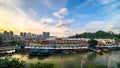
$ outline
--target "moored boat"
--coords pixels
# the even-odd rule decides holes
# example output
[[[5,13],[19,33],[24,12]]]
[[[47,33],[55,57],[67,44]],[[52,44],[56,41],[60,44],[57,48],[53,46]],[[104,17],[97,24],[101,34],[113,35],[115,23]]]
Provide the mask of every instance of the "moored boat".
[[[33,50],[29,50],[29,55],[51,55],[53,52],[51,50],[45,49],[31,49]]]
[[[102,49],[102,52],[107,53],[111,53],[111,50],[109,49]]]
[[[100,50],[96,50],[96,54],[101,55],[103,55],[103,52]]]

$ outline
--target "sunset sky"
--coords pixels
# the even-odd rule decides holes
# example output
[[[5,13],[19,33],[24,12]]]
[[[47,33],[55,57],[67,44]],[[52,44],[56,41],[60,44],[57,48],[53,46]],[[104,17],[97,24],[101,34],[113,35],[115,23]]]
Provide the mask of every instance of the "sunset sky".
[[[120,0],[0,0],[0,32],[2,32],[5,30],[9,31],[11,30],[17,34],[20,32],[29,32],[33,33],[40,34],[44,31],[47,32],[51,32],[51,35],[61,37],[66,37],[72,35],[78,34],[84,32],[94,32],[98,30],[112,31],[116,33],[120,33]]]

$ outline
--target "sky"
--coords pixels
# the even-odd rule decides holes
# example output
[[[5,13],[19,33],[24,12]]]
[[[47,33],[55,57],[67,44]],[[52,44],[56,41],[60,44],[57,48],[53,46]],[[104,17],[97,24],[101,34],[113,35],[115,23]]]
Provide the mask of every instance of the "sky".
[[[18,34],[21,32],[29,32],[37,34],[42,34],[42,32],[50,32],[52,36],[65,37],[71,36],[72,35],[79,34],[85,32],[94,32],[100,30],[108,31],[112,31],[116,33],[120,33],[120,0],[0,0],[0,32],[3,32],[4,30],[11,31],[11,29],[14,33]]]

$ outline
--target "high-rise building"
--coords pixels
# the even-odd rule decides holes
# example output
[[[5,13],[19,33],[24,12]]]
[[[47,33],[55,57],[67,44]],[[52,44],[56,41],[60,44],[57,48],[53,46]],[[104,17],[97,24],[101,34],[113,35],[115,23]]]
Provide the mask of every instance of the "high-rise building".
[[[42,40],[44,39],[42,34],[38,34],[40,35],[37,35],[37,39]]]
[[[50,32],[43,32],[43,36],[45,39],[50,37]]]
[[[26,32],[24,32],[23,36],[24,34],[24,38],[26,36]]]
[[[20,32],[20,36],[23,37],[23,32]]]
[[[14,35],[13,31],[10,31],[10,37],[13,37]]]
[[[9,32],[5,31],[3,32],[4,36],[9,36]]]

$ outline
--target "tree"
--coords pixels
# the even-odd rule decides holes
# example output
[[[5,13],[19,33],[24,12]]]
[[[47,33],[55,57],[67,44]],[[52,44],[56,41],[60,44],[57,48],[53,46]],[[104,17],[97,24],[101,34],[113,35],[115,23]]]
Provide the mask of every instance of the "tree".
[[[105,39],[103,38],[108,39],[113,39],[115,37],[120,38],[120,34],[115,34],[114,32],[110,31],[106,32],[101,30],[98,31],[93,33],[89,32],[85,32],[80,34],[77,34],[73,36],[68,37],[71,38],[90,38],[94,36],[94,38],[98,38]]]
[[[118,68],[120,68],[120,62],[117,63]]]
[[[92,38],[89,40],[88,41],[89,47],[93,47],[98,44],[98,41],[97,41]]]

